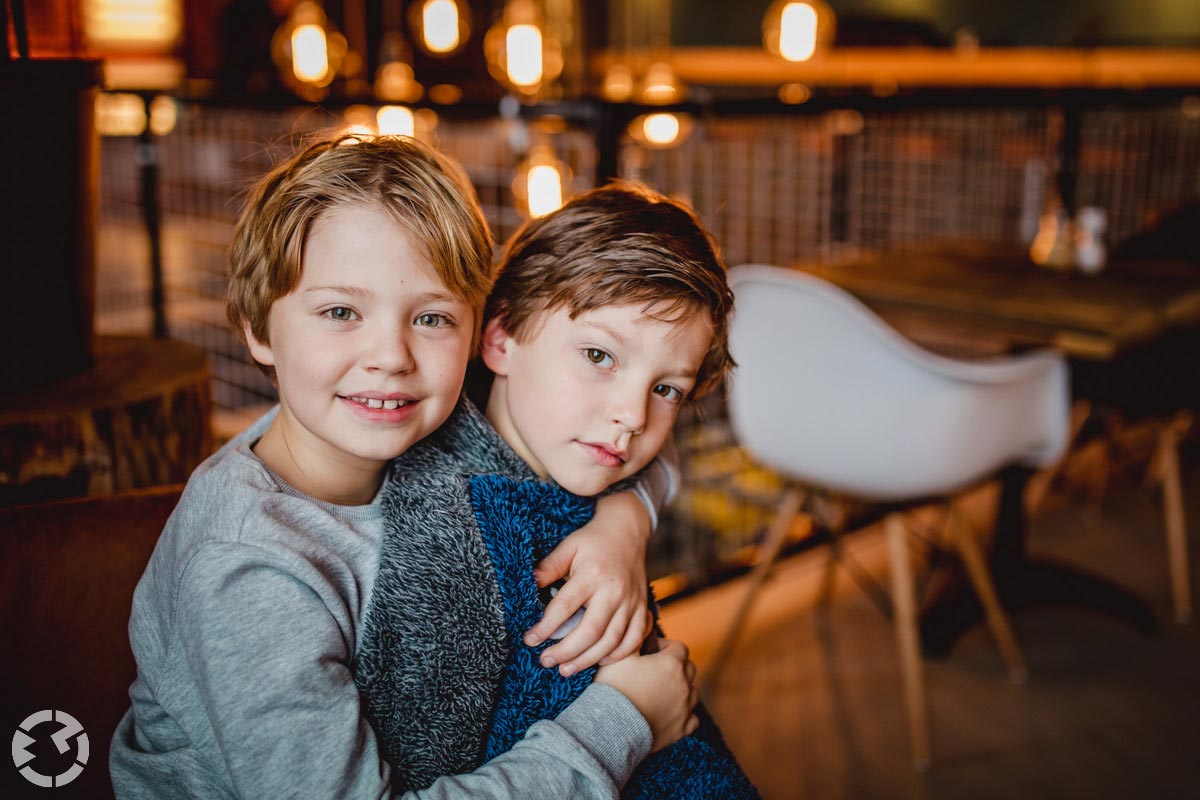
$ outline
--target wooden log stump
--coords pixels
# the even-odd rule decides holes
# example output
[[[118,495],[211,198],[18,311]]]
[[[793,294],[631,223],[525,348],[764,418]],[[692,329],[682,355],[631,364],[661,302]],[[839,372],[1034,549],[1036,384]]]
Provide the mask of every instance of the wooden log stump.
[[[0,505],[104,494],[128,489],[183,482],[211,450],[209,373],[204,350],[183,342],[124,337],[97,337],[94,366],[86,372],[48,385],[0,394]]]

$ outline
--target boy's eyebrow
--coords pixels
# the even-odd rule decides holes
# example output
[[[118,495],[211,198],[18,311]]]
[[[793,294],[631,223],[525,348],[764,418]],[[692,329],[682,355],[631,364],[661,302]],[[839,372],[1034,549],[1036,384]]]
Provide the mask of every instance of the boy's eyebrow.
[[[352,295],[364,297],[370,297],[373,293],[369,290],[361,287],[346,285],[320,285],[306,288],[304,293],[309,294],[321,292],[332,292]]]
[[[435,292],[431,291],[416,295],[416,299],[420,301],[437,301],[461,303],[467,302],[462,298],[450,292]]]
[[[325,292],[330,292],[368,298],[374,294],[371,290],[361,287],[346,285],[318,285],[304,289],[304,295]],[[449,292],[436,292],[430,291],[414,295],[415,300],[422,302],[436,301],[449,302],[465,302],[459,297]]]
[[[595,328],[607,334],[615,340],[619,344],[623,346],[628,346],[628,339],[614,328],[601,322],[593,321],[584,321],[582,325]]]

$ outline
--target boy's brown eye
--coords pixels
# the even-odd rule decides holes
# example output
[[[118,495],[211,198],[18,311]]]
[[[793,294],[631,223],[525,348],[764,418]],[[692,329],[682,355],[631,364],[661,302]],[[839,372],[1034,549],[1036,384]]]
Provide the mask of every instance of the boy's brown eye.
[[[354,311],[346,307],[335,307],[326,312],[330,317],[332,319],[339,321],[351,321],[354,317]]]
[[[592,363],[598,365],[603,365],[612,357],[604,351],[597,348],[585,348],[584,353],[585,357]]]
[[[430,313],[420,315],[416,321],[418,325],[429,327],[438,327],[445,324],[449,321],[441,314]]]

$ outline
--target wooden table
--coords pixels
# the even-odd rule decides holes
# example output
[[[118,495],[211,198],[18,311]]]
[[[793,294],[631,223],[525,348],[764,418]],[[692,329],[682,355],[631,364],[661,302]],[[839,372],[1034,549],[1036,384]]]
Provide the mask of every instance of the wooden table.
[[[1139,261],[1113,264],[1096,276],[1052,271],[1032,264],[1024,252],[972,245],[956,245],[883,255],[840,266],[804,265],[799,268],[847,289],[916,343],[953,356],[992,355],[1037,347],[1054,347],[1070,357],[1077,386],[1082,375],[1088,390],[1116,386],[1116,396],[1127,399],[1145,390],[1138,373],[1149,363],[1155,364],[1168,382],[1188,382],[1200,356],[1200,267],[1175,261]],[[1026,555],[1027,528],[1023,497],[1030,470],[1012,466],[1001,473],[1002,488],[991,557],[993,573],[1003,602],[1011,609],[1050,602],[1085,606],[1125,620],[1147,634],[1155,629],[1155,619],[1140,598],[1106,580]],[[929,654],[946,654],[961,633],[981,621],[982,609],[958,581],[934,600],[921,620],[922,644]],[[1185,344],[1160,354],[1159,345],[1181,338]],[[1121,367],[1133,360],[1133,370]]]
[[[962,244],[910,251],[899,251],[840,266],[804,265],[799,268],[837,284],[859,298],[902,332],[939,349],[958,337],[967,350],[994,351],[1049,345],[1077,359],[1105,361],[1162,338],[1170,331],[1200,324],[1200,268],[1182,261],[1145,261],[1113,263],[1094,277],[1035,266],[1021,250]]]
[[[186,481],[190,473],[211,451],[209,373],[205,351],[181,341],[103,336],[95,340],[95,364],[85,372],[47,385],[0,393],[0,505],[106,494],[124,490]]]

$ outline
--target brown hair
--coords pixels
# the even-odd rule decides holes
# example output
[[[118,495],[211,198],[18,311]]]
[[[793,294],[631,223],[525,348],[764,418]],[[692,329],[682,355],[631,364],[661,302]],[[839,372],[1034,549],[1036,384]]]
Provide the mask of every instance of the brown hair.
[[[718,385],[734,363],[728,351],[728,319],[734,299],[714,240],[694,213],[683,204],[640,185],[628,182],[615,182],[579,195],[555,212],[527,223],[510,240],[484,315],[485,322],[495,317],[518,342],[531,335],[539,313],[566,306],[572,319],[587,311],[612,305],[644,304],[644,313],[664,302],[668,305],[652,316],[671,323],[697,313],[706,314],[713,331],[712,343],[701,365],[691,397],[699,397]]]
[[[237,225],[228,261],[227,317],[240,335],[246,322],[255,338],[267,344],[269,311],[274,301],[294,290],[300,279],[305,242],[314,222],[331,208],[372,202],[389,211],[417,245],[426,247],[427,255],[445,286],[472,306],[477,320],[492,284],[492,236],[469,181],[456,164],[412,138],[344,136],[310,145],[275,168],[256,185]]]

